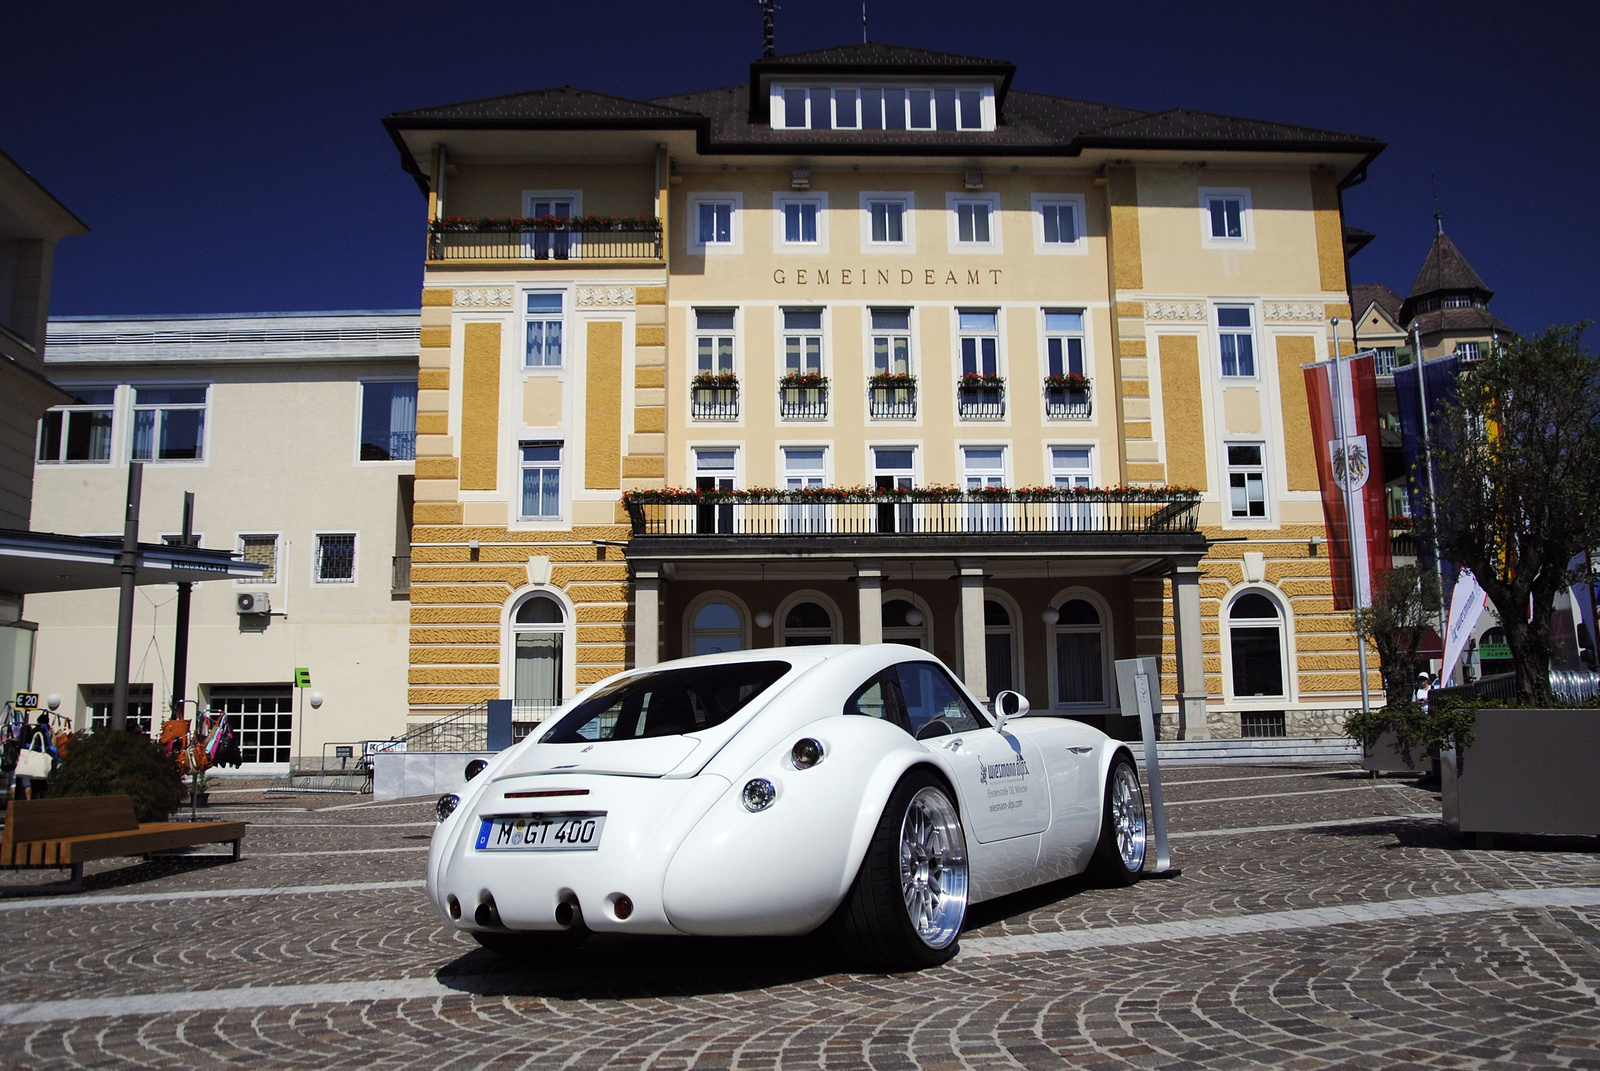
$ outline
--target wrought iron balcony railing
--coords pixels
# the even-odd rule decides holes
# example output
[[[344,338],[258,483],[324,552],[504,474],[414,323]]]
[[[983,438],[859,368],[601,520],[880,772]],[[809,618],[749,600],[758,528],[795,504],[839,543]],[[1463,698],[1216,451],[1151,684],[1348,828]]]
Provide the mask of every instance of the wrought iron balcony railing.
[[[1045,388],[1045,409],[1047,417],[1061,419],[1086,419],[1092,415],[1092,404],[1089,391],[1067,389]]]
[[[958,384],[958,416],[963,419],[1003,419],[1005,415],[1005,388],[1003,383],[996,382],[982,385]]]
[[[533,226],[513,220],[502,224],[453,224],[449,221],[430,224],[428,257],[430,261],[476,260],[577,261],[608,260],[643,260],[658,261],[662,259],[662,231],[660,226],[647,227],[591,226],[575,225],[567,229],[551,229],[547,226]]]
[[[781,419],[790,420],[826,420],[828,415],[828,386],[810,387],[793,387],[779,385],[779,411]]]
[[[917,389],[915,385],[903,386],[884,386],[874,385],[869,387],[869,416],[874,419],[915,419],[917,412]]]
[[[701,493],[686,491],[632,491],[623,496],[634,536],[773,536],[810,535],[845,536],[879,535],[932,536],[980,533],[1016,534],[1069,533],[1129,535],[1183,534],[1197,531],[1199,492],[1152,489],[1147,491],[1095,490],[1080,492],[1049,489],[1006,491],[886,491],[825,489],[821,492],[800,494],[772,491]]]
[[[691,386],[690,414],[692,419],[701,420],[733,421],[739,418],[739,390],[737,386],[727,387],[695,387]]]

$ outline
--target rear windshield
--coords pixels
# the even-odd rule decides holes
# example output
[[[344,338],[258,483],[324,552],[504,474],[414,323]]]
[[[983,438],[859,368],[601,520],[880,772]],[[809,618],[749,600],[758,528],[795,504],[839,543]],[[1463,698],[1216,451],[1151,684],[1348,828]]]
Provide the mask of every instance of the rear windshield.
[[[572,743],[684,735],[722,724],[791,669],[790,664],[778,660],[667,669],[622,679],[588,697],[566,714],[542,739],[550,743]]]

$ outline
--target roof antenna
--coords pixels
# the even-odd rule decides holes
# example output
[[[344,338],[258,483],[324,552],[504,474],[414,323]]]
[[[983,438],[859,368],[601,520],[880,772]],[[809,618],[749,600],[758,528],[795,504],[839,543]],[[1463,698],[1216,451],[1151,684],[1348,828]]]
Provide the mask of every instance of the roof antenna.
[[[867,13],[867,1],[863,0],[862,5],[862,36],[863,44],[868,44]]]
[[[1434,208],[1435,208],[1434,216],[1436,223],[1437,233],[1443,236],[1442,215],[1439,206],[1439,201],[1436,172],[1431,172],[1432,183],[1433,187]]]
[[[775,11],[779,6],[779,0],[755,0],[763,10],[763,58],[771,58],[775,56],[775,41],[774,37],[775,23]]]

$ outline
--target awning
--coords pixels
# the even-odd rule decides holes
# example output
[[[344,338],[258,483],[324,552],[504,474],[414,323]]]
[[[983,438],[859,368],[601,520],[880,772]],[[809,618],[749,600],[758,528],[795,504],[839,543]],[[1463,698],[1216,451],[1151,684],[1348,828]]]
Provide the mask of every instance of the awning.
[[[117,588],[121,580],[120,563],[121,539],[84,537],[38,532],[0,529],[0,591],[21,595],[59,591]],[[139,543],[135,584],[148,585],[230,579],[255,579],[266,575],[266,564],[242,561],[230,551],[157,544]]]

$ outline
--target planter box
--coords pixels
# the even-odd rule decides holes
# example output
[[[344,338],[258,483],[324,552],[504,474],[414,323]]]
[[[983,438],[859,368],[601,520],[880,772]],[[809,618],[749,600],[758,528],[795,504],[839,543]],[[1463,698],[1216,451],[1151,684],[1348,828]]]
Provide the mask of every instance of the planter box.
[[[1421,755],[1414,749],[1411,762],[1407,762],[1398,747],[1395,733],[1385,731],[1370,748],[1364,746],[1361,761],[1362,768],[1372,774],[1393,773],[1406,773],[1420,775],[1431,770],[1433,765],[1431,756]],[[1417,762],[1420,757],[1421,765]]]
[[[1600,754],[1600,709],[1482,709],[1476,715],[1474,745],[1459,756],[1453,749],[1441,755],[1441,787],[1444,819],[1464,835],[1477,835],[1481,841],[1497,833],[1572,835],[1600,835],[1600,768],[1594,757]]]

